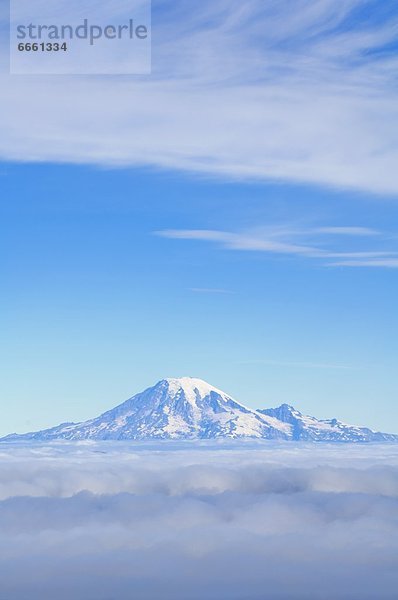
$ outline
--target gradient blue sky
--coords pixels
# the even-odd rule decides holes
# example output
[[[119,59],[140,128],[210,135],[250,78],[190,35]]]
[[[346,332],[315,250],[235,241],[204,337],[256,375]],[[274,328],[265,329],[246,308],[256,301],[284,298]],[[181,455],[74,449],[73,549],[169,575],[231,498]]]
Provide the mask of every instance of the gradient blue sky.
[[[398,431],[397,391],[398,322],[397,311],[398,224],[397,3],[346,0],[338,4],[327,0],[297,1],[297,13],[288,10],[288,2],[223,2],[204,2],[188,14],[180,2],[174,4],[173,20],[165,2],[154,3],[154,74],[149,78],[11,77],[2,72],[0,100],[2,136],[0,142],[2,326],[0,434],[29,430],[96,415],[164,377],[191,375],[205,379],[249,405],[259,407],[288,402],[318,417],[336,417],[386,430]]]

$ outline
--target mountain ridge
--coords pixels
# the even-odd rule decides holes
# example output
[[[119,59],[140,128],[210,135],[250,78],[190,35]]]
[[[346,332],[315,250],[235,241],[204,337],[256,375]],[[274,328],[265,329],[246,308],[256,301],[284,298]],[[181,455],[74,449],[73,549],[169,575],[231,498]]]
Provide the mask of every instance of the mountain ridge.
[[[64,423],[48,429],[21,434],[13,434],[3,437],[0,441],[10,441],[93,440],[188,439],[251,438],[274,440],[346,442],[398,442],[398,435],[377,432],[368,428],[349,425],[335,419],[321,420],[303,414],[291,405],[283,404],[277,408],[261,409],[253,409],[237,401],[221,390],[198,378],[184,377],[164,379],[95,418],[78,423]]]

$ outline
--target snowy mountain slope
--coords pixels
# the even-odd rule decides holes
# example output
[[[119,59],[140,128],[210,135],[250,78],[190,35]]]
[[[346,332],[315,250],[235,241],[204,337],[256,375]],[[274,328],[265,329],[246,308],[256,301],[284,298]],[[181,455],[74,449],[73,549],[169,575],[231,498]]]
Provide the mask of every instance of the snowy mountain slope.
[[[282,422],[292,425],[292,439],[298,441],[320,441],[333,442],[337,441],[344,442],[371,442],[398,441],[398,436],[374,431],[368,428],[349,425],[335,419],[327,420],[319,420],[313,417],[304,415],[293,407],[287,404],[282,404],[280,407],[271,409],[259,410],[260,414],[273,417]]]
[[[238,403],[225,393],[199,379],[182,378],[180,379],[166,379],[159,382],[154,386],[134,396],[122,404],[92,420],[76,424],[63,424],[55,428],[23,435],[6,436],[8,440],[15,439],[48,440],[59,439],[76,440],[91,439],[95,440],[156,438],[161,439],[182,439],[197,438],[201,439],[249,437],[271,439],[288,439],[291,434],[291,425],[281,422],[271,416],[263,415]]]
[[[287,404],[272,409],[256,410],[244,406],[220,390],[199,379],[185,377],[178,379],[165,379],[96,418],[80,423],[64,423],[51,429],[19,435],[15,434],[4,437],[1,441],[28,440],[48,441],[53,440],[95,440],[184,439],[248,438],[289,440],[357,442],[380,441],[398,441],[398,436],[380,433],[365,428],[349,426],[336,420],[324,421],[305,416]]]

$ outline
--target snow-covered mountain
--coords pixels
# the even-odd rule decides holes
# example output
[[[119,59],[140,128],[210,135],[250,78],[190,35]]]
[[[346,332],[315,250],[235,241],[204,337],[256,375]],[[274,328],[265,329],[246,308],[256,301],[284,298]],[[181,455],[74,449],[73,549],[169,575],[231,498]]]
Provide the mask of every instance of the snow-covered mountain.
[[[239,403],[220,390],[199,379],[185,377],[178,379],[165,379],[129,399],[115,408],[91,420],[80,423],[64,423],[51,429],[19,435],[13,434],[5,437],[2,441],[27,440],[117,440],[140,439],[191,439],[246,438],[290,440],[337,441],[354,442],[377,441],[398,441],[398,436],[374,432],[369,429],[348,426],[336,420],[328,421],[319,421],[311,417],[306,417],[292,407],[284,405],[274,409],[260,410],[251,409]]]
[[[287,439],[291,427],[272,417],[261,414],[240,404],[223,392],[199,379],[182,378],[180,379],[166,379],[127,400],[122,404],[94,419],[79,424],[67,423],[54,428],[18,436],[14,434],[5,439],[20,439],[45,440],[61,439],[74,440],[91,439],[95,440],[160,438],[169,439],[201,438],[199,439],[250,437],[272,439]]]

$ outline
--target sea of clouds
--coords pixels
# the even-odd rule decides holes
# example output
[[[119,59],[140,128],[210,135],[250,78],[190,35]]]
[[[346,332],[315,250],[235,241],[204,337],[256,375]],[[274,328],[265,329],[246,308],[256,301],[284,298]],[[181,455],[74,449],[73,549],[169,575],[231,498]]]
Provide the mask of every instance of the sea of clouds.
[[[60,443],[48,445],[0,444],[0,600],[45,600],[50,598],[84,600],[277,600],[396,599],[398,586],[398,445],[323,445],[259,443],[140,443]]]

